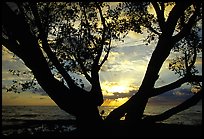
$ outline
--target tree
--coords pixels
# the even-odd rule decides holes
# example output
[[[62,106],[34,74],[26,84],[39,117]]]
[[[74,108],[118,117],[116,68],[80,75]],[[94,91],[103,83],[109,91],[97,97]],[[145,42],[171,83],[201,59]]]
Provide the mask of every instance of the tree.
[[[149,62],[145,76],[141,85],[138,92],[133,96],[124,104],[119,107],[110,113],[107,119],[113,120],[119,120],[123,116],[125,116],[126,120],[132,123],[137,122],[143,120],[143,114],[144,110],[149,98],[166,92],[167,91],[180,87],[183,83],[189,82],[191,83],[196,82],[198,83],[202,81],[200,76],[195,74],[196,72],[194,65],[196,60],[197,54],[201,49],[201,36],[198,35],[199,28],[198,25],[202,18],[201,9],[201,1],[194,2],[190,1],[185,3],[181,2],[170,3],[158,2],[151,2],[152,5],[156,13],[156,19],[152,14],[148,14],[147,10],[149,3],[137,3],[139,2],[126,3],[125,6],[127,9],[127,16],[130,16],[129,21],[133,23],[133,27],[142,26],[146,28],[150,33],[146,40],[149,42],[154,39],[158,39],[156,47]],[[184,56],[176,59],[169,64],[169,68],[179,74],[183,77],[176,81],[165,86],[155,88],[155,83],[159,77],[159,70],[161,69],[162,65],[169,55],[172,50],[183,52]],[[201,89],[198,93],[187,101],[177,107],[165,112],[165,113],[158,116],[153,116],[158,118],[144,118],[144,122],[148,119],[155,121],[164,120],[168,118],[174,114],[179,112],[189,107],[188,101],[192,105],[197,103],[201,98]],[[165,17],[165,9],[168,5],[172,5],[172,9],[169,13],[168,17]]]
[[[98,73],[101,67],[107,59],[111,48],[111,39],[120,39],[121,31],[126,30],[117,25],[116,29],[116,22],[120,22],[119,26],[124,23],[116,18],[109,21],[107,21],[111,16],[107,14],[111,9],[107,4],[95,2],[88,3],[84,2],[68,3],[63,2],[41,3],[27,3],[29,2],[19,3],[8,2],[2,4],[3,12],[2,41],[4,46],[15,54],[24,61],[25,65],[30,69],[39,84],[55,103],[62,109],[71,114],[75,115],[80,126],[86,125],[91,123],[95,125],[102,120],[99,114],[97,107],[103,103],[103,98]],[[84,75],[91,85],[92,87],[90,92],[84,90],[83,83],[74,80],[68,72],[73,72]],[[22,91],[34,86],[34,81],[21,83],[22,87]],[[14,75],[19,75],[21,72],[10,70]],[[7,91],[17,91],[14,85]],[[117,13],[111,13],[115,16],[119,15],[119,9]],[[18,83],[15,80],[13,84]],[[87,104],[82,106],[78,104]]]
[[[145,76],[138,92],[134,95],[124,104],[112,111],[104,121],[118,121],[121,117],[125,116],[125,120],[131,123],[143,121],[153,121],[164,119],[197,103],[201,98],[201,90],[186,102],[160,116],[152,117],[143,117],[144,110],[149,98],[163,93],[167,91],[178,87],[187,82],[201,82],[201,76],[196,75],[196,71],[194,66],[197,56],[197,52],[201,50],[201,40],[198,34],[198,24],[201,20],[201,1],[194,2],[190,1],[185,3],[179,2],[171,3],[173,8],[170,12],[168,17],[164,17],[165,8],[169,3],[158,2],[130,3],[119,4],[115,9],[111,9],[107,3],[100,3],[96,2],[86,3],[82,2],[70,3],[16,3],[14,7],[9,3],[2,3],[2,9],[3,13],[2,18],[2,39],[3,45],[23,60],[25,64],[32,72],[39,84],[50,97],[59,107],[67,112],[76,116],[80,126],[92,123],[94,127],[101,123],[102,119],[99,114],[97,107],[103,103],[103,98],[98,73],[101,67],[107,59],[111,48],[111,40],[115,39],[120,40],[126,35],[130,29],[141,34],[144,27],[150,32],[147,38],[147,43],[154,39],[158,41],[147,68]],[[178,73],[183,77],[176,81],[165,86],[157,88],[154,87],[155,83],[159,77],[159,70],[166,59],[173,50],[185,53],[183,57],[171,62],[168,68]],[[83,89],[83,84],[77,84],[68,72],[82,73],[92,86],[90,93]],[[156,12],[156,18],[147,11],[151,3]],[[57,74],[60,79],[55,78]],[[126,13],[126,17],[121,15]],[[80,103],[85,105],[77,105]]]

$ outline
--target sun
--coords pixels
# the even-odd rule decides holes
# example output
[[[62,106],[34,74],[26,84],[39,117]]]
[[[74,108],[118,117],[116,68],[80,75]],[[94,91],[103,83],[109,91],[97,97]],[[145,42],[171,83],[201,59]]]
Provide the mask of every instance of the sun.
[[[128,90],[128,87],[124,86],[119,86],[115,85],[117,86],[110,86],[107,91],[112,93],[116,92],[120,93],[125,92]]]
[[[103,81],[102,86],[103,91],[110,93],[117,93],[115,92],[120,93],[127,93],[131,90],[133,89],[127,84],[124,84],[116,82],[104,82]]]

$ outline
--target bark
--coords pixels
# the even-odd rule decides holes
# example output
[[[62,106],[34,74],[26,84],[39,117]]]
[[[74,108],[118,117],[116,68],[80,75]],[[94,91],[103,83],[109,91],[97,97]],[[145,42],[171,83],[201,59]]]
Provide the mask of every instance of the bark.
[[[33,73],[39,84],[43,89],[56,104],[63,110],[75,116],[79,122],[80,125],[87,125],[89,122],[89,125],[95,125],[101,121],[101,118],[98,111],[97,107],[94,103],[94,101],[89,92],[79,88],[71,89],[67,88],[63,83],[56,79],[54,77],[50,70],[47,62],[34,35],[30,31],[30,29],[27,23],[23,19],[21,15],[16,15],[6,4],[2,4],[3,11],[4,13],[2,18],[3,20],[3,26],[7,32],[9,38],[3,40],[3,45],[23,60],[26,66],[31,69]]]

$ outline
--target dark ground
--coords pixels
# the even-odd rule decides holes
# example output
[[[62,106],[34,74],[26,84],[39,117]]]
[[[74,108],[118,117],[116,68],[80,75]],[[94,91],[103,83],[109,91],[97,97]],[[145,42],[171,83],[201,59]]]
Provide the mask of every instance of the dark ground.
[[[101,138],[108,137],[125,137],[123,138],[132,137],[160,137],[164,138],[175,137],[189,137],[193,138],[202,137],[202,125],[195,125],[197,126],[189,125],[167,124],[160,123],[148,124],[134,125],[136,124],[130,125],[132,126],[125,124],[122,120],[120,123],[114,124],[110,124],[106,125],[103,129],[99,130],[91,129],[87,126],[86,130],[82,132],[76,129],[71,128],[67,128],[71,125],[72,127],[76,127],[76,125],[75,121],[70,120],[70,121],[63,120],[53,121],[55,120],[49,121],[39,121],[30,120],[26,121],[22,124],[15,126],[11,125],[3,126],[2,129],[3,137],[21,137],[19,138],[26,137],[47,137],[96,137],[98,138],[103,137]],[[14,131],[13,133],[8,135],[5,134],[7,129],[11,129]]]

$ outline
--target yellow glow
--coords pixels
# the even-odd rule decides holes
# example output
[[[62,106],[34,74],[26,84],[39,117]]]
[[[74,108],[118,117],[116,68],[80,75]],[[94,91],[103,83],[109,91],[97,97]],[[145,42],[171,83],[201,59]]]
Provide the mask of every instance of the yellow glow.
[[[142,39],[144,36],[141,34],[137,33],[133,31],[129,31],[128,33],[128,37],[129,37],[133,39],[137,38],[138,39]]]
[[[54,106],[56,105],[52,99],[51,99],[47,96],[43,96],[39,94],[35,94],[26,92],[18,94],[16,93],[5,92],[7,93],[2,93],[2,105],[7,105],[24,106],[30,105],[35,106],[33,105],[38,106]]]
[[[129,86],[126,84],[120,84],[113,82],[115,83],[111,83],[105,82],[106,83],[102,83],[103,93],[104,96],[111,96],[115,95],[112,93],[127,93],[132,90],[136,88],[135,87]],[[128,99],[126,96],[125,98],[109,99],[105,99],[103,104],[101,105],[104,106],[110,106],[117,107],[125,103]]]
[[[105,96],[109,96],[111,98],[110,96],[114,96],[114,92],[115,93],[128,93],[134,90],[138,90],[139,87],[134,85],[134,80],[130,79],[119,78],[117,82],[112,82],[106,81],[101,83],[101,85],[104,97]],[[116,98],[114,97],[114,99],[105,99],[103,104],[101,105],[104,106],[110,106],[117,107],[125,103],[129,98],[130,97],[126,97]]]
[[[118,82],[103,82],[101,85],[102,89],[105,94],[106,91],[106,94],[115,93],[113,92],[123,93],[127,93],[135,88],[132,86],[131,87],[128,81],[120,81]]]
[[[165,9],[164,14],[165,19],[167,19],[169,15],[169,13],[175,5],[176,4],[171,4],[173,5],[167,5],[169,6],[165,5]],[[157,15],[155,10],[153,6],[151,4],[148,8],[148,11],[149,13],[154,15],[155,18]]]
[[[125,103],[129,98],[125,97],[127,98],[110,99],[105,99],[103,104],[101,105],[104,106],[110,106],[117,107]]]
[[[121,93],[126,91],[128,88],[125,86],[110,86],[112,87],[108,88],[108,91],[111,92],[117,92]]]

